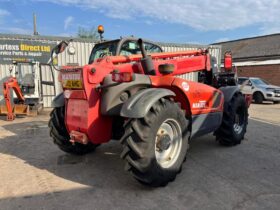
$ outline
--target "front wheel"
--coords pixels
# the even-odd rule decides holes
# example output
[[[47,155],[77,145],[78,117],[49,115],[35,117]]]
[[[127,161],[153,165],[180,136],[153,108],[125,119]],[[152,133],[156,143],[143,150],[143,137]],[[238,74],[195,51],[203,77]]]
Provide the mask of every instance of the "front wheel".
[[[248,121],[248,107],[246,103],[246,101],[244,97],[241,93],[236,93],[228,104],[226,104],[224,109],[222,123],[218,130],[214,133],[216,136],[217,142],[218,140],[220,144],[227,146],[233,146],[241,143],[241,142],[244,138],[244,136],[246,132]]]
[[[174,180],[176,176],[181,170],[187,152],[189,136],[189,122],[185,117],[184,113],[177,104],[168,100],[162,99],[154,105],[144,118],[136,119],[132,119],[127,122],[125,128],[125,134],[122,139],[122,143],[124,146],[121,156],[126,162],[126,169],[131,172],[134,177],[140,182],[144,184],[157,187],[158,186],[164,186],[169,182]]]
[[[254,92],[253,98],[255,102],[255,103],[260,104],[262,104],[264,99],[263,94],[260,92],[256,92],[255,94]]]

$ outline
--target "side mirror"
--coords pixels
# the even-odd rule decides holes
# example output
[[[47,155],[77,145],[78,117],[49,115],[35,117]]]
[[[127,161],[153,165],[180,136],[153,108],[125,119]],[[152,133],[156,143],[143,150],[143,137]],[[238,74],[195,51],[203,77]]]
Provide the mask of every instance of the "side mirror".
[[[54,57],[59,54],[65,51],[66,48],[73,39],[71,39],[67,41],[62,41],[52,49],[51,53],[50,57],[51,55],[49,62],[48,60],[48,64],[49,64],[55,68],[57,70],[54,63]]]
[[[60,53],[64,52],[64,51],[68,45],[69,43],[65,41],[61,41],[60,43],[53,48],[53,52],[56,54],[60,54]]]
[[[224,69],[227,71],[231,71],[232,69],[232,53],[230,52],[225,52],[224,57]]]

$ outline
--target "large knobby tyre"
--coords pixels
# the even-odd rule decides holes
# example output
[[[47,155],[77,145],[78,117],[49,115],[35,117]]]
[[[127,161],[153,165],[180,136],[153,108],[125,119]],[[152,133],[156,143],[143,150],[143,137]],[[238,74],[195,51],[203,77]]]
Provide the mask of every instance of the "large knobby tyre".
[[[125,169],[131,172],[132,174],[140,183],[156,187],[159,186],[164,186],[169,182],[174,180],[177,174],[181,171],[182,165],[185,159],[188,147],[188,142],[190,134],[189,127],[189,123],[179,105],[166,99],[161,99],[156,103],[155,103],[144,118],[128,120],[125,126],[125,133],[121,140],[124,147],[121,156],[126,162]]]
[[[255,102],[255,103],[260,104],[262,104],[264,99],[264,97],[262,93],[261,92],[257,92],[253,94],[253,98]]]
[[[64,117],[65,107],[56,107],[58,108],[54,108],[50,114],[50,118],[48,126],[49,126],[50,130],[50,135],[53,139],[54,143],[63,151],[71,154],[80,155],[86,154],[93,151],[98,145],[93,144],[91,143],[87,143],[89,144],[85,145],[78,143],[73,144],[69,141],[70,137],[65,125],[64,121]]]
[[[223,115],[222,123],[219,129],[215,132],[216,138],[217,141],[222,145],[229,146],[233,146],[241,143],[241,142],[244,138],[244,136],[246,132],[248,121],[248,109],[245,98],[240,92],[237,92],[232,98],[229,103],[225,105]]]

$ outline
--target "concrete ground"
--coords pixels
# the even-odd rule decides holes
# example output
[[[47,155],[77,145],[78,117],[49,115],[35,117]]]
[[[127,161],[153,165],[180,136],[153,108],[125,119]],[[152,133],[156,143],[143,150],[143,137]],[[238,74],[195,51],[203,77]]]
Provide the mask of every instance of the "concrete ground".
[[[261,121],[273,123],[277,125],[280,125],[280,104],[273,104],[270,102],[266,102],[262,104],[252,104],[249,110],[250,117],[253,119]]]
[[[222,209],[280,209],[280,105],[253,105],[250,109],[250,119],[246,138],[241,145],[230,148],[219,146],[212,135],[192,140],[187,158],[182,171],[174,182],[163,188],[151,188],[143,186],[133,179],[128,173],[123,170],[124,163],[119,157],[121,150],[120,144],[114,141],[99,147],[95,153],[80,157],[68,155],[59,150],[53,143],[49,136],[47,127],[48,115],[41,115],[36,118],[19,118],[12,122],[7,122],[0,118],[0,209],[6,210],[13,209],[26,209],[30,210],[49,209],[69,210],[76,209],[211,209],[215,210]]]

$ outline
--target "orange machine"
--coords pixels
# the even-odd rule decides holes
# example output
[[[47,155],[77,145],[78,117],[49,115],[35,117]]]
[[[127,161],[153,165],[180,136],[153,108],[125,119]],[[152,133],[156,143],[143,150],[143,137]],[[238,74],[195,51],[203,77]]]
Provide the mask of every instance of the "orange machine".
[[[142,183],[153,186],[163,186],[174,179],[181,170],[189,145],[189,140],[206,134],[213,133],[220,144],[228,146],[239,145],[245,136],[248,120],[248,105],[244,96],[240,91],[233,71],[231,54],[226,54],[226,67],[224,72],[217,71],[214,59],[207,49],[191,51],[167,53],[152,53],[148,55],[144,41],[139,39],[136,46],[127,44],[127,51],[140,51],[142,55],[118,55],[112,56],[108,53],[102,53],[102,43],[93,50],[89,64],[82,67],[65,66],[61,68],[59,77],[63,88],[63,93],[56,97],[53,102],[53,109],[49,123],[50,134],[59,148],[66,152],[81,155],[92,151],[99,145],[114,139],[120,140],[123,146],[121,156],[126,162],[126,169],[132,173],[133,177]],[[186,79],[187,74],[197,71],[200,82],[191,81]],[[64,41],[53,50],[58,53],[68,44]],[[106,41],[103,47],[108,45]]]
[[[26,114],[28,111],[28,106],[24,104],[25,99],[23,95],[17,80],[15,77],[10,77],[8,80],[3,83],[3,93],[5,101],[6,106],[6,110],[5,107],[1,106],[1,112],[2,114],[6,113],[7,115],[7,120],[10,121],[14,120],[15,116],[15,114]],[[11,94],[10,89],[14,90],[19,102],[19,104],[12,105],[11,98]]]
[[[0,105],[0,114],[7,114],[7,120],[14,120],[16,115],[25,115],[36,116],[43,106],[43,96],[55,96],[55,87],[53,77],[53,73],[52,68],[48,65],[44,63],[44,68],[41,68],[41,63],[33,61],[18,62],[14,61],[10,69],[11,76],[3,83],[3,93],[5,100],[5,105]],[[49,69],[52,81],[43,81],[42,76],[43,75],[42,69],[45,71]],[[48,88],[43,88],[43,85],[53,87],[53,95],[44,95],[43,90]],[[12,97],[10,93],[14,92]]]

